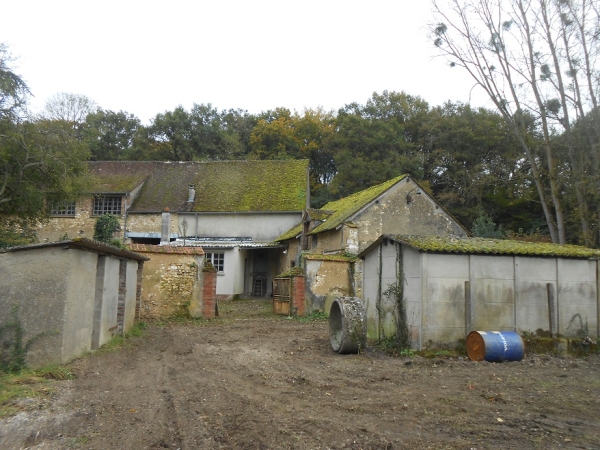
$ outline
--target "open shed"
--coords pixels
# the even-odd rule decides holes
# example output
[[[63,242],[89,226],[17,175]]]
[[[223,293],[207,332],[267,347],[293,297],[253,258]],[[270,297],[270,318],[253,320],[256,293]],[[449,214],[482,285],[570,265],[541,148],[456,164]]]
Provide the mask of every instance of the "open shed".
[[[489,239],[383,235],[359,255],[364,260],[363,277],[363,299],[367,309],[368,335],[372,340],[394,335],[399,326],[407,326],[413,349],[451,344],[466,337],[473,330],[509,330],[518,332],[543,330],[566,336],[587,335],[598,338],[600,318],[600,304],[598,280],[600,251],[576,246]],[[398,308],[405,307],[406,318],[403,324]]]
[[[143,263],[149,258],[133,252],[81,238],[5,249],[0,254],[0,325],[10,322],[16,314],[24,330],[24,343],[35,336],[39,336],[28,353],[27,362],[32,367],[64,363],[106,343],[114,336],[129,331],[139,311]]]

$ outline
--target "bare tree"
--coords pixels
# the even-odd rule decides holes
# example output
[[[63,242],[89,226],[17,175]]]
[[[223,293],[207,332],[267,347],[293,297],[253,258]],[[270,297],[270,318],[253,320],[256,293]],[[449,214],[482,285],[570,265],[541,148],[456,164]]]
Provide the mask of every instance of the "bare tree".
[[[563,135],[567,151],[579,212],[582,234],[587,245],[591,244],[591,237],[586,192],[586,171],[576,156],[572,134],[572,117],[581,118],[596,106],[598,38],[598,12],[592,0],[449,0],[449,7],[433,0],[434,22],[429,25],[429,31],[441,55],[447,57],[451,66],[462,67],[486,93],[507,122],[517,138],[530,165],[533,178],[553,242],[567,243],[562,189],[558,182],[559,174],[557,135]]]
[[[76,126],[84,122],[88,114],[97,111],[98,105],[91,99],[84,95],[75,94],[63,92],[59,92],[51,97],[47,102],[42,116],[46,119],[51,120],[61,120]]]

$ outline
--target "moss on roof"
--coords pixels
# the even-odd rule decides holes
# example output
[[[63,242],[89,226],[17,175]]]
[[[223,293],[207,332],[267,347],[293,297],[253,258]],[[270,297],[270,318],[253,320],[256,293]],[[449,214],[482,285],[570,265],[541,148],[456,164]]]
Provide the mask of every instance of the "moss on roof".
[[[306,206],[308,166],[308,160],[300,160],[270,161],[230,161],[226,163],[213,162],[202,163],[194,181],[197,193],[194,211],[240,212],[261,211],[302,211]]]
[[[547,243],[535,243],[519,241],[481,238],[458,238],[431,236],[383,236],[393,240],[405,244],[421,251],[439,253],[484,254],[526,256],[561,257],[587,259],[600,259],[600,250],[592,249],[585,247],[570,245],[562,245]]]
[[[304,258],[310,260],[330,261],[341,262],[353,262],[359,259],[356,255],[340,254],[313,254],[307,253],[302,255]]]
[[[326,220],[326,219],[334,213],[334,211],[329,210],[315,209],[311,208],[307,210],[308,216],[309,216],[311,220],[322,221]]]
[[[308,160],[269,161],[174,162],[90,162],[90,168],[95,180],[96,192],[130,192],[145,181],[141,191],[131,207],[131,212],[159,212],[168,207],[170,211],[217,212],[271,212],[302,211],[305,206],[307,192]],[[188,185],[195,185],[196,194],[194,204],[188,204]]]
[[[308,211],[311,219],[320,220],[324,221],[307,234],[314,234],[333,229],[344,222],[355,213],[399,182],[409,176],[405,174],[377,185],[358,192],[342,199],[327,203],[324,207],[319,210],[312,209]],[[303,224],[299,224],[278,237],[275,241],[279,242],[291,239],[302,233]]]
[[[129,193],[145,181],[155,168],[157,164],[156,162],[124,162],[109,161],[105,162],[88,162],[88,168],[93,180],[91,184],[94,193]]]
[[[129,244],[128,246],[130,250],[139,253],[155,253],[174,254],[197,255],[204,255],[204,251],[201,247],[177,246],[164,245],[164,246],[155,245],[147,244]]]
[[[358,192],[342,199],[328,203],[321,209],[325,211],[333,211],[333,213],[320,225],[307,234],[314,234],[333,229],[340,225],[355,213],[399,182],[408,176],[402,175],[380,184]]]
[[[300,223],[281,235],[277,238],[276,237],[275,242],[282,242],[286,240],[295,238],[296,237],[302,233],[303,225],[304,224]]]

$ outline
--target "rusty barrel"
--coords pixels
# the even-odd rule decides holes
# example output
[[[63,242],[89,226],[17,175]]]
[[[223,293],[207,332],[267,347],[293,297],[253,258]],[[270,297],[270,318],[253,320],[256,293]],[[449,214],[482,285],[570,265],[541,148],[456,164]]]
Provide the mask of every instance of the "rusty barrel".
[[[474,361],[480,361],[485,360],[489,362],[516,361],[520,361],[524,355],[524,343],[521,337],[517,332],[511,331],[473,331],[467,336],[466,343],[467,353],[470,359]]]
[[[366,338],[366,313],[362,301],[356,297],[337,297],[333,302],[329,314],[329,331],[331,347],[336,352],[341,354],[356,353],[365,348]]]

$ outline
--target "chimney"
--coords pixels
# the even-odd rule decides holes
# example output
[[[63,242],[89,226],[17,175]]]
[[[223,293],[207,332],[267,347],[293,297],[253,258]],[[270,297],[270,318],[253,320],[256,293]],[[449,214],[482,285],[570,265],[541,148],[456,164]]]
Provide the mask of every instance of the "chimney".
[[[195,200],[195,185],[189,185],[189,194],[187,202],[190,203],[194,202]]]
[[[170,241],[170,227],[171,217],[168,206],[162,214],[161,233],[161,240],[160,245],[169,245]]]

